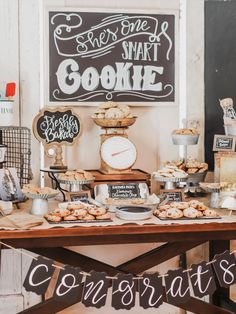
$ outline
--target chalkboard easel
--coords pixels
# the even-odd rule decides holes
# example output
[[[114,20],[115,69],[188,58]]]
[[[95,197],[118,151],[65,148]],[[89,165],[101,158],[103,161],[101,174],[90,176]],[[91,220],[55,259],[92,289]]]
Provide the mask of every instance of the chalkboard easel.
[[[164,195],[164,198],[165,200],[167,196],[168,198],[168,202],[182,202],[184,200],[184,196],[183,191],[182,189],[161,189],[160,192],[161,195]]]
[[[76,192],[68,192],[67,195],[67,199],[70,201],[79,201],[83,202],[88,203],[89,198],[91,198],[91,194],[90,191],[80,191]]]

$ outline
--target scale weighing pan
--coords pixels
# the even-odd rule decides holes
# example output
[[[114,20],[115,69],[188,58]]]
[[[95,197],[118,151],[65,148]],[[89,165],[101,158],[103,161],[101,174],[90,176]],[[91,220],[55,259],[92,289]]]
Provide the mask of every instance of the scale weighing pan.
[[[152,215],[153,210],[147,207],[135,206],[123,206],[121,207],[117,207],[116,212],[116,216],[121,219],[126,220],[144,220],[149,219]]]

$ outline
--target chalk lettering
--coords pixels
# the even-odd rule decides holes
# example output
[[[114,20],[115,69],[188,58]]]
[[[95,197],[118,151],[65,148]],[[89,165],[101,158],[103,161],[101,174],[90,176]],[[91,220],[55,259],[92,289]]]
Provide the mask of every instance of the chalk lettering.
[[[63,276],[61,282],[58,286],[56,290],[56,294],[59,296],[62,296],[68,293],[72,289],[80,286],[80,284],[74,284],[76,283],[76,279],[74,275],[72,274],[67,274]],[[67,280],[71,280],[72,278],[72,282],[71,284],[67,284]],[[62,287],[64,291],[61,291]]]
[[[191,278],[195,278],[195,282],[193,279],[193,283],[195,287],[196,285],[198,289],[201,294],[205,294],[207,292],[210,285],[213,279],[213,278],[211,275],[208,279],[206,283],[205,282],[203,287],[203,283],[204,279],[203,280],[204,275],[208,276],[209,270],[202,271],[202,266],[200,264],[197,268],[197,269],[196,273],[193,274],[189,277]]]
[[[47,143],[50,143],[58,139],[61,141],[68,139],[72,139],[74,138],[77,133],[78,135],[79,129],[78,120],[73,116],[69,116],[68,114],[64,114],[63,116],[58,119],[57,119],[55,115],[50,116],[46,115],[44,115],[43,120],[40,124],[39,127],[41,131],[44,136]]]
[[[150,290],[149,293],[150,295],[148,299],[148,303],[149,307],[155,307],[156,304],[158,304],[162,297],[162,294],[155,298],[157,299],[154,299],[154,297],[156,293],[156,288],[154,286],[150,285],[150,279],[146,277],[146,278],[143,279],[143,284],[145,287],[145,288],[141,295],[142,296],[147,292],[145,291]]]
[[[50,276],[45,279],[38,282],[34,282],[33,280],[33,276],[34,277],[36,272],[40,269],[41,272],[43,269],[44,268],[47,273],[49,270],[48,266],[44,264],[40,264],[36,266],[32,269],[32,270],[29,276],[29,284],[32,286],[39,286],[46,282],[51,280],[51,276]]]
[[[101,280],[95,284],[92,282],[88,283],[86,286],[87,289],[85,294],[83,298],[85,300],[89,298],[91,294],[93,294],[92,301],[93,304],[97,304],[99,302],[104,298],[106,297],[106,293],[102,294],[99,298],[99,294],[102,289],[104,285],[104,281],[102,280]]]
[[[134,288],[134,282],[130,283],[128,280],[124,280],[120,282],[117,290],[113,291],[113,295],[117,293],[118,292],[122,293],[122,296],[121,301],[124,306],[128,306],[128,305],[132,304],[132,303],[134,299],[133,286]]]
[[[75,61],[72,59],[67,59],[62,61],[56,74],[58,84],[62,92],[66,94],[72,94],[78,91],[81,85],[85,91],[94,91],[101,83],[102,88],[113,89],[116,91],[129,90],[133,90],[137,87],[143,91],[163,91],[163,84],[157,81],[158,76],[163,75],[164,67],[152,66],[147,65],[145,66],[135,65],[131,62],[124,63],[120,62],[115,62],[115,69],[110,65],[106,66],[102,69],[100,75],[96,68],[92,67],[86,68],[83,73],[79,73],[79,65],[74,66]],[[134,79],[134,75],[132,75],[132,71],[136,71],[140,74]]]
[[[221,269],[224,271],[223,276],[223,281],[224,281],[226,285],[230,285],[234,282],[235,278],[234,273],[230,271],[231,268],[235,268],[235,262],[234,264],[230,264],[229,261],[225,260],[221,260],[219,264]]]

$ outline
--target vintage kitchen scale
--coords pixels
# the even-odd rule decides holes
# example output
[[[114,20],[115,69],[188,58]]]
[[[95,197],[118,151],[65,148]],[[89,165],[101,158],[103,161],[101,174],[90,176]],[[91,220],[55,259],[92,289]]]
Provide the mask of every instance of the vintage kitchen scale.
[[[131,118],[113,119],[105,119],[93,118],[94,122],[100,127],[104,133],[100,135],[101,141],[100,151],[101,161],[101,165],[100,172],[104,174],[132,174],[132,167],[135,163],[137,158],[137,150],[134,144],[128,139],[127,130],[130,126],[134,124],[136,120],[136,116]]]

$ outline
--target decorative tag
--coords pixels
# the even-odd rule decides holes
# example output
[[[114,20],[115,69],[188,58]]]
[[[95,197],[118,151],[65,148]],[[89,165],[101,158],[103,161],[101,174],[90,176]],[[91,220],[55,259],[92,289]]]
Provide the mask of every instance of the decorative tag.
[[[154,273],[156,274],[144,274],[140,280],[139,281],[139,294],[140,306],[144,308],[145,309],[153,307],[154,308],[158,308],[163,302],[163,294],[162,279],[158,277],[158,273]]]
[[[63,302],[70,304],[73,304],[80,301],[80,288],[79,288],[81,284],[83,276],[80,272],[81,272],[81,268],[72,267],[68,265],[66,265],[60,272],[58,276],[57,282],[54,291],[54,296],[53,294],[54,299],[58,301]]]
[[[31,264],[28,272],[24,281],[23,285],[27,292],[28,291],[35,292],[36,294],[41,295],[45,293],[48,287],[53,274],[55,269],[52,265],[53,261],[49,259],[47,259],[41,256],[37,256],[37,260],[34,259]]]
[[[166,293],[168,301],[170,304],[177,305],[181,303],[184,303],[188,301],[190,297],[190,289],[188,281],[188,277],[187,272],[183,272],[183,269],[179,268],[181,269],[173,270],[169,270],[167,274],[169,275],[165,277],[166,291]]]
[[[135,279],[134,281],[133,279],[133,275],[131,274],[118,274],[116,279],[113,280],[112,295],[112,307],[113,307],[117,310],[121,309],[125,309],[130,310],[135,304],[136,283]]]
[[[90,307],[88,306],[99,308],[105,305],[109,283],[109,279],[106,278],[106,274],[105,272],[101,272],[91,271],[90,273],[91,275],[86,277],[86,279],[84,285],[83,295],[82,302],[86,307]]]
[[[236,260],[234,254],[232,254],[228,251],[226,251],[222,254],[216,254],[214,258],[215,262],[213,263],[213,267],[215,271],[218,280],[221,287],[226,287],[226,288],[235,283],[236,283]]]
[[[190,279],[194,293],[195,296],[200,298],[206,295],[212,295],[216,289],[216,285],[213,272],[211,265],[207,265],[207,262],[204,261],[198,264],[193,264],[191,267],[190,275]]]

